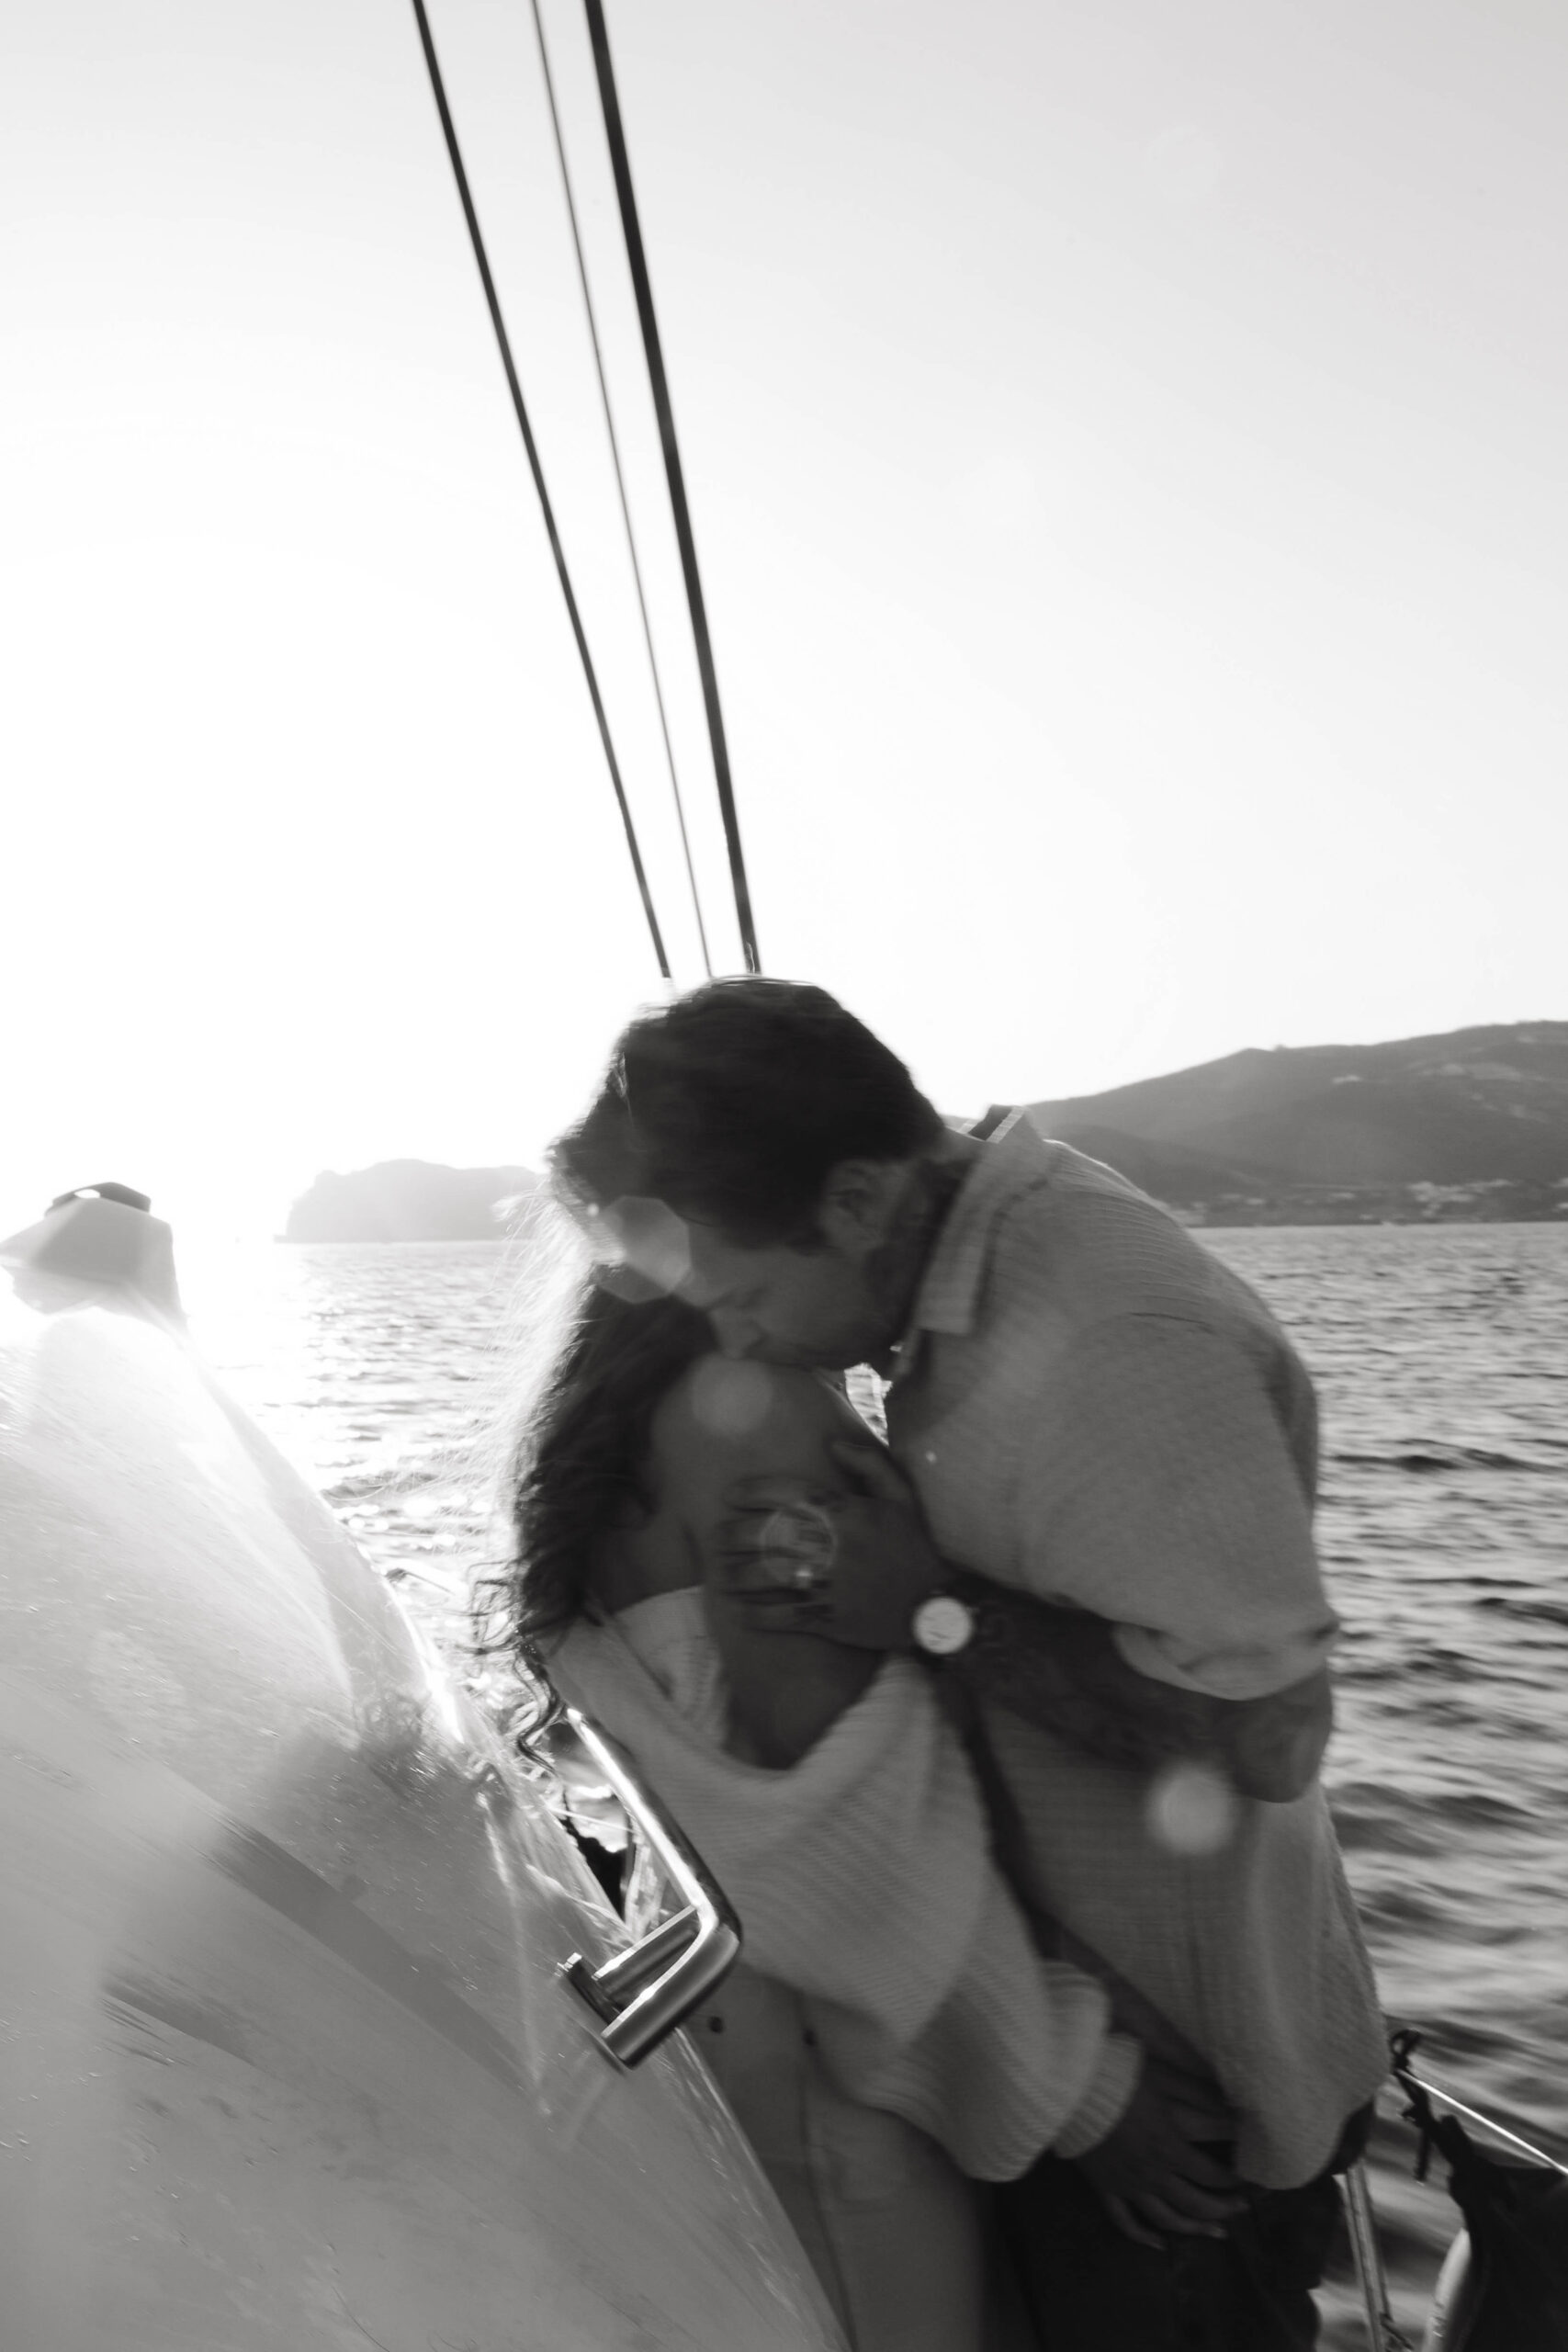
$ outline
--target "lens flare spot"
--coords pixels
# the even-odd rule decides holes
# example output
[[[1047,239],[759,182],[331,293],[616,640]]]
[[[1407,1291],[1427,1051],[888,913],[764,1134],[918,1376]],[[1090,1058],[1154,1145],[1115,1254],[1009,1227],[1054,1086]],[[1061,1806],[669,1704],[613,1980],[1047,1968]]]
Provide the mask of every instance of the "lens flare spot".
[[[758,1429],[767,1415],[773,1396],[773,1377],[761,1363],[715,1356],[705,1359],[696,1365],[692,1377],[691,1402],[694,1416],[705,1431],[720,1439],[745,1437]]]
[[[604,1209],[594,1226],[592,1238],[601,1266],[609,1271],[624,1268],[633,1277],[650,1287],[649,1293],[673,1294],[687,1281],[691,1272],[691,1253],[686,1228],[682,1219],[663,1203],[648,1197],[623,1196]],[[615,1287],[626,1295],[623,1284],[611,1283]]]
[[[643,1306],[668,1296],[666,1288],[622,1260],[599,1260],[592,1268],[592,1279],[596,1286],[628,1304]]]
[[[1156,1778],[1147,1799],[1146,1818],[1151,1835],[1164,1849],[1179,1855],[1200,1857],[1218,1852],[1233,1836],[1239,1808],[1235,1793],[1223,1774],[1210,1764],[1184,1760],[1166,1768]]]

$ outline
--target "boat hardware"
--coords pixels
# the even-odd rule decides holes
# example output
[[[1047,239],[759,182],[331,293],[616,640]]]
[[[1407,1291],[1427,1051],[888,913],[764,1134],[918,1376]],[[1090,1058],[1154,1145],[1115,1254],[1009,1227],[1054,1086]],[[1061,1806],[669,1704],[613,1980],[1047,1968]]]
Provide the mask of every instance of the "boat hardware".
[[[1396,2326],[1391,2311],[1365,2161],[1358,2158],[1344,2174],[1344,2200],[1357,2275],[1364,2302],[1370,2343],[1375,2352],[1414,2352],[1408,2338]]]
[[[686,1838],[639,1780],[626,1756],[575,1709],[567,1708],[564,1720],[592,1758],[666,1873],[683,1907],[596,1970],[581,1953],[570,1955],[560,1972],[602,2022],[599,2044],[615,2064],[627,2068],[641,2063],[716,1989],[737,1960],[741,1947],[740,1924],[727,1899]]]
[[[1364,2159],[1358,2159],[1344,2174],[1344,2195],[1347,2221],[1372,2352],[1415,2352],[1409,2339],[1398,2329],[1391,2311],[1368,2172]],[[1410,2061],[1420,2037],[1413,2029],[1402,2029],[1391,2038],[1393,2079],[1408,2093],[1417,2092],[1450,2109],[1533,2165],[1567,2178],[1568,2165],[1460,2098],[1432,2079],[1416,2074]],[[1467,2231],[1461,2230],[1450,2247],[1437,2286],[1433,2308],[1424,2342],[1429,2350],[1444,2340],[1453,2296],[1461,2292],[1469,2252]],[[1416,2177],[1426,2178],[1429,2120],[1419,2117],[1415,2105],[1406,2109],[1407,2120],[1418,2123],[1422,2135]]]
[[[1459,2099],[1456,2096],[1429,2078],[1419,2075],[1406,2065],[1402,2074],[1417,2087],[1531,2161],[1568,2177],[1568,2165]]]

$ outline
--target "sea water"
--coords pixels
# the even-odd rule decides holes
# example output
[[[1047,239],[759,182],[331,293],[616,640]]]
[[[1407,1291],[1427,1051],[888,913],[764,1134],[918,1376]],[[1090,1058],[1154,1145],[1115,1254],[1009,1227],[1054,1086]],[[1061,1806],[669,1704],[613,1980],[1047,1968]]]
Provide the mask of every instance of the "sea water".
[[[1206,1230],[1198,1237],[1258,1288],[1289,1329],[1319,1383],[1325,1421],[1320,1543],[1334,1602],[1345,1623],[1327,1784],[1389,2015],[1423,2030],[1426,2069],[1462,2098],[1568,2156],[1568,1230],[1554,1226]],[[504,1457],[504,1426],[528,1369],[527,1255],[500,1244],[283,1247],[181,1261],[196,1338],[228,1385],[309,1476],[465,1675],[484,1683],[465,1645],[470,1584],[504,1553],[493,1501]],[[1458,2218],[1438,2185],[1413,2182],[1414,2139],[1392,2094],[1384,2098],[1372,2154],[1373,2182],[1400,2324],[1417,2341],[1433,2276]],[[1366,2342],[1345,2263],[1325,2294],[1325,2346],[1343,2352]]]

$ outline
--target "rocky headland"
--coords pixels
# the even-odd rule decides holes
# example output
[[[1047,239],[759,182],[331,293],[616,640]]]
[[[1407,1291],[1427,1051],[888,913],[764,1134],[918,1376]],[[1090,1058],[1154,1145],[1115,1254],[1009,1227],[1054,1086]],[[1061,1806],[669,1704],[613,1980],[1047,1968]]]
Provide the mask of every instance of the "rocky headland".
[[[1190,1223],[1233,1226],[1508,1221],[1568,1219],[1568,1022],[1523,1022],[1374,1045],[1255,1049],[1097,1094],[1025,1105],[1035,1126],[1113,1167]],[[501,1238],[541,1179],[526,1168],[457,1169],[410,1159],[347,1173],[324,1172],[292,1204],[282,1239],[298,1242],[402,1242]]]
[[[399,1242],[499,1239],[540,1180],[535,1172],[517,1167],[460,1169],[412,1159],[385,1162],[350,1173],[325,1171],[291,1204],[282,1239],[292,1242]]]
[[[1546,1220],[1568,1216],[1568,1022],[1525,1022],[1370,1046],[1255,1049],[1099,1094],[1027,1105],[1035,1125],[1116,1169],[1192,1223],[1223,1225]]]

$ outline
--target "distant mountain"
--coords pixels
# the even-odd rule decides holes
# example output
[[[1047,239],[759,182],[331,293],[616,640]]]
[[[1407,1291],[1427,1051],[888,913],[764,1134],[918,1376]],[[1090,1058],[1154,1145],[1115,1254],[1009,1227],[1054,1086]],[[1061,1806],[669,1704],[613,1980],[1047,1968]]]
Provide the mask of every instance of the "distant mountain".
[[[514,1206],[541,1182],[534,1172],[516,1167],[460,1170],[412,1159],[387,1162],[347,1174],[325,1171],[291,1205],[282,1239],[296,1242],[394,1242],[500,1238]]]
[[[1201,1221],[1222,1223],[1540,1218],[1568,1215],[1568,1023],[1528,1022],[1365,1046],[1250,1049],[1195,1068],[1093,1095],[1027,1106],[1035,1125],[1120,1170],[1143,1189]]]

